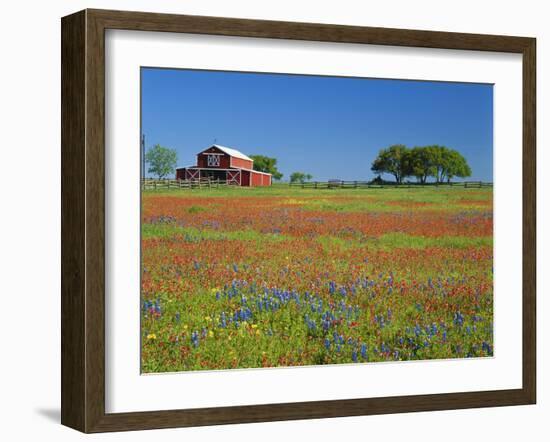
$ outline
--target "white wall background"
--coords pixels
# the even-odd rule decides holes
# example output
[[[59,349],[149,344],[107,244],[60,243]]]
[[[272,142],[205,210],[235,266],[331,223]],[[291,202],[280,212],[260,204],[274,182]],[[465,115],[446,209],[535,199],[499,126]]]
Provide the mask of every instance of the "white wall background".
[[[399,0],[390,2],[298,0],[259,1],[190,0],[184,1],[54,0],[47,2],[20,0],[3,4],[1,17],[0,120],[1,163],[0,206],[0,370],[0,435],[3,440],[19,440],[35,438],[57,440],[82,440],[85,436],[59,425],[60,389],[60,34],[60,17],[87,7],[311,22],[532,36],[538,38],[538,164],[539,176],[538,211],[539,262],[538,311],[539,398],[536,406],[515,407],[287,422],[110,434],[90,436],[97,440],[200,440],[276,440],[305,437],[309,440],[330,440],[346,438],[421,441],[508,440],[544,440],[550,431],[547,418],[550,413],[550,385],[548,378],[550,352],[548,345],[550,326],[545,313],[550,305],[545,296],[550,289],[550,278],[543,271],[549,260],[549,233],[542,227],[550,221],[549,178],[543,175],[544,166],[549,166],[549,153],[542,147],[550,144],[550,84],[544,80],[550,78],[550,30],[545,2],[533,0],[513,1],[478,1],[464,0],[452,2]]]

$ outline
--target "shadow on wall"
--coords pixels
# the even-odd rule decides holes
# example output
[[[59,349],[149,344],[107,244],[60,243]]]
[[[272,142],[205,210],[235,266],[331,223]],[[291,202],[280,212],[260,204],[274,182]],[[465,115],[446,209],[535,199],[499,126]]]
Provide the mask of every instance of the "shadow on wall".
[[[49,420],[56,423],[60,423],[60,409],[56,408],[41,408],[39,409],[35,409],[36,414],[40,415],[48,420]]]

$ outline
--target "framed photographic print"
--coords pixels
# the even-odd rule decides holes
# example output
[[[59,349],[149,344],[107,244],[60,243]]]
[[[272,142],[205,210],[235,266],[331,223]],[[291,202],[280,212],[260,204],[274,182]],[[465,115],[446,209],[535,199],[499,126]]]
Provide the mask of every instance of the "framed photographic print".
[[[87,10],[62,18],[62,423],[85,432],[97,432],[530,404],[536,399],[535,302],[535,58],[536,46],[533,38],[98,10]]]

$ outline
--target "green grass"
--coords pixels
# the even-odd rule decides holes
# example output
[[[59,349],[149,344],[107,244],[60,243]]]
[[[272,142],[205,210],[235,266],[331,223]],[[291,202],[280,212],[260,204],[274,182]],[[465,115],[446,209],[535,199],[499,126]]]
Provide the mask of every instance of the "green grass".
[[[461,249],[472,247],[479,247],[492,246],[492,238],[486,237],[442,236],[444,237],[429,237],[415,236],[402,233],[388,233],[376,238],[365,238],[361,241],[351,240],[333,236],[321,236],[316,240],[327,249],[336,248],[343,250],[350,250],[367,248],[373,250],[390,250],[398,248],[424,249],[434,247]]]
[[[142,226],[142,240],[153,239],[162,239],[181,240],[185,242],[216,241],[238,240],[241,241],[260,241],[278,242],[282,241],[286,238],[281,235],[269,233],[262,233],[251,229],[245,230],[225,231],[221,231],[209,228],[182,227],[172,224],[150,224],[144,223]]]

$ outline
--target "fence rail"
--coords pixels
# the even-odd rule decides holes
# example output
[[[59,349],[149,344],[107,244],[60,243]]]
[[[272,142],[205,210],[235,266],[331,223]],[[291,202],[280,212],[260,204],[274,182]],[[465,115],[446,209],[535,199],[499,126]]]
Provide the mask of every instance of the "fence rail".
[[[377,189],[386,188],[415,188],[438,187],[453,187],[476,188],[493,188],[493,182],[472,181],[462,182],[438,183],[427,183],[423,184],[419,183],[406,183],[398,184],[394,183],[376,184],[366,181],[355,181],[331,180],[326,182],[311,181],[300,183],[289,183],[289,186],[294,187],[321,189],[332,189],[344,188],[342,189],[359,188]]]
[[[306,189],[372,189],[395,188],[405,189],[436,187],[452,187],[475,188],[492,188],[494,184],[490,182],[474,181],[443,183],[408,183],[398,184],[394,183],[376,184],[366,181],[357,181],[331,180],[326,182],[314,181],[310,181],[302,183],[289,183],[289,187],[298,187]],[[225,180],[204,178],[193,180],[155,179],[146,178],[142,180],[142,189],[146,190],[169,189],[185,189],[218,188],[226,186],[233,185]]]
[[[204,178],[193,180],[155,179],[151,179],[147,178],[142,180],[142,189],[146,190],[169,189],[185,189],[218,188],[229,185],[226,181],[218,179],[214,180],[209,178]]]

